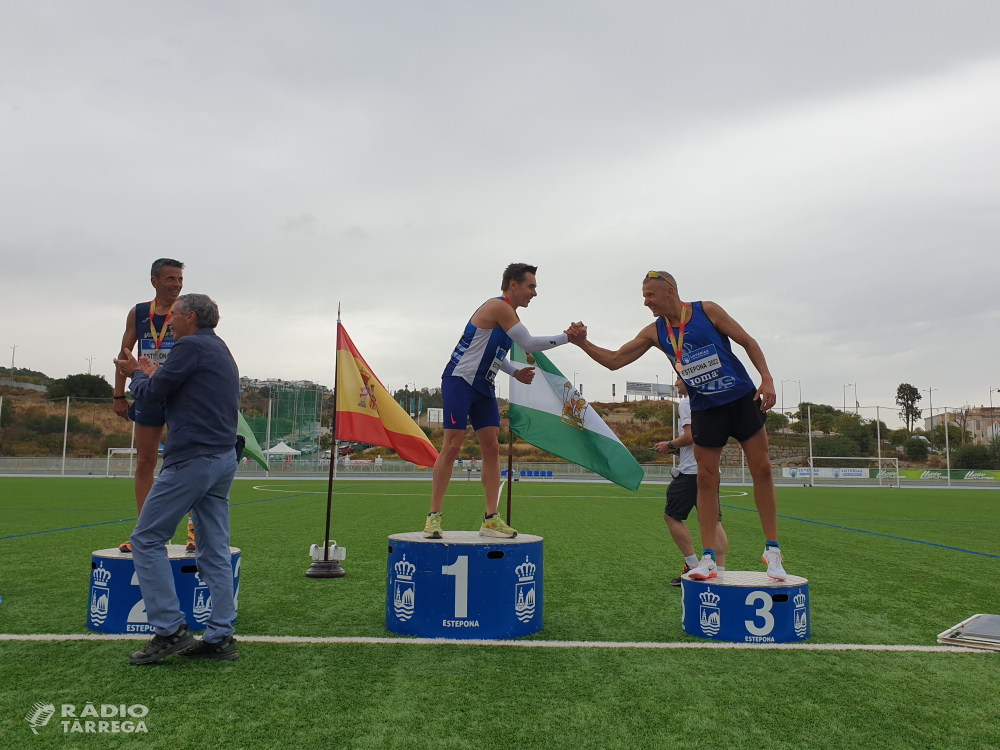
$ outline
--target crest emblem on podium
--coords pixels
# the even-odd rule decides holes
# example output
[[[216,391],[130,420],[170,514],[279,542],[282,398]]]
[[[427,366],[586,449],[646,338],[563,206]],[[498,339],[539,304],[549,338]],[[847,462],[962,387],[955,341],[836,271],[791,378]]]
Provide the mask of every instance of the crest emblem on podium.
[[[719,631],[721,626],[721,614],[718,604],[721,598],[718,594],[712,593],[710,588],[698,596],[701,601],[699,612],[699,620],[702,631],[706,634],[712,636],[716,635]]]
[[[806,597],[800,589],[798,594],[793,599],[795,607],[793,613],[793,622],[795,634],[801,637],[805,637],[808,627],[807,613],[805,608],[806,602]]]
[[[112,576],[111,572],[104,568],[102,563],[92,572],[92,587],[91,592],[90,615],[92,622],[98,626],[103,625],[108,615],[109,601],[110,594],[108,585]]]
[[[199,573],[195,572],[197,584],[193,594],[192,615],[196,622],[203,625],[211,615],[212,605],[211,595],[207,586],[204,582]]]
[[[394,565],[395,573],[394,592],[393,596],[394,610],[396,617],[402,621],[408,620],[414,615],[415,599],[415,583],[413,579],[416,566],[406,560],[405,553],[402,560]]]
[[[530,621],[535,613],[535,603],[536,593],[534,576],[536,569],[536,565],[530,562],[527,555],[525,561],[514,569],[518,579],[515,585],[515,615],[523,623]]]

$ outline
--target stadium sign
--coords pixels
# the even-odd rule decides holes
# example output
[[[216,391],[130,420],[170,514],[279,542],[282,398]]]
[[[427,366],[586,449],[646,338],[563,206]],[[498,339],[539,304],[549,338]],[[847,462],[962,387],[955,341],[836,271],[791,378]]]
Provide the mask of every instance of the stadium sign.
[[[678,394],[675,386],[664,384],[626,381],[626,395],[637,396],[644,396],[650,398],[676,398]]]

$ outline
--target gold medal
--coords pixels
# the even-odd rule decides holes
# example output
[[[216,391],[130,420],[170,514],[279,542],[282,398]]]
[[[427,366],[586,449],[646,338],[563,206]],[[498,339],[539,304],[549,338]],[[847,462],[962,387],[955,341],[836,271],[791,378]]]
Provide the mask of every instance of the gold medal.
[[[682,306],[678,337],[675,339],[672,327],[670,325],[669,320],[665,319],[668,336],[670,343],[675,355],[675,369],[678,373],[682,373],[683,367],[681,361],[683,350],[685,328],[686,308],[686,303],[682,302]]]
[[[530,365],[534,365],[536,364],[536,360],[531,353],[526,353],[526,359],[528,364]]]
[[[675,363],[675,368],[678,373],[682,373],[683,371],[683,367],[682,363],[679,361]]]

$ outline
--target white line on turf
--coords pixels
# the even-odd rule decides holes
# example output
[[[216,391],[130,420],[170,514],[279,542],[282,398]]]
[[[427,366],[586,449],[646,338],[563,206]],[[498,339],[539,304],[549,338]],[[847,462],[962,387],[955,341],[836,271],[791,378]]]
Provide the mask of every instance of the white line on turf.
[[[962,647],[878,644],[816,644],[806,643],[754,644],[719,642],[626,642],[604,641],[512,640],[477,640],[373,637],[308,637],[286,636],[240,636],[236,640],[245,643],[278,644],[336,645],[341,644],[370,645],[438,646],[443,645],[466,646],[501,646],[518,648],[567,649],[668,650],[768,650],[835,651],[910,652],[931,653],[984,653],[983,650]],[[0,634],[0,641],[42,642],[148,640],[150,635],[125,634]]]
[[[425,497],[427,493],[394,493],[372,492],[355,492],[345,493],[341,492],[341,494],[364,496],[388,496]],[[253,490],[272,492],[293,493],[297,495],[316,494],[327,494],[326,490],[320,491],[303,492],[299,490],[293,490],[260,486],[253,486]],[[598,499],[629,499],[629,495],[618,495],[612,496],[587,494],[571,496],[563,495],[556,496],[560,499],[585,499],[589,498]],[[719,494],[720,498],[740,497],[747,496],[748,492],[737,492],[729,494]],[[525,498],[552,498],[552,495],[527,495],[519,494],[518,497]],[[479,494],[472,494],[457,493],[452,496],[471,497],[479,497]]]

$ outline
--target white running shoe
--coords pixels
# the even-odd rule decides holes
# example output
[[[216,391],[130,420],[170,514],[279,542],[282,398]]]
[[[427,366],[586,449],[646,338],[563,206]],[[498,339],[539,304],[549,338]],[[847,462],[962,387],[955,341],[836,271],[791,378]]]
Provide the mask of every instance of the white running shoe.
[[[783,557],[778,547],[771,547],[766,549],[762,556],[763,562],[767,563],[767,574],[770,578],[781,581],[786,580],[787,574],[782,565]]]
[[[716,563],[709,554],[704,554],[698,566],[693,569],[687,574],[690,579],[695,580],[704,580],[717,577],[717,568]]]

